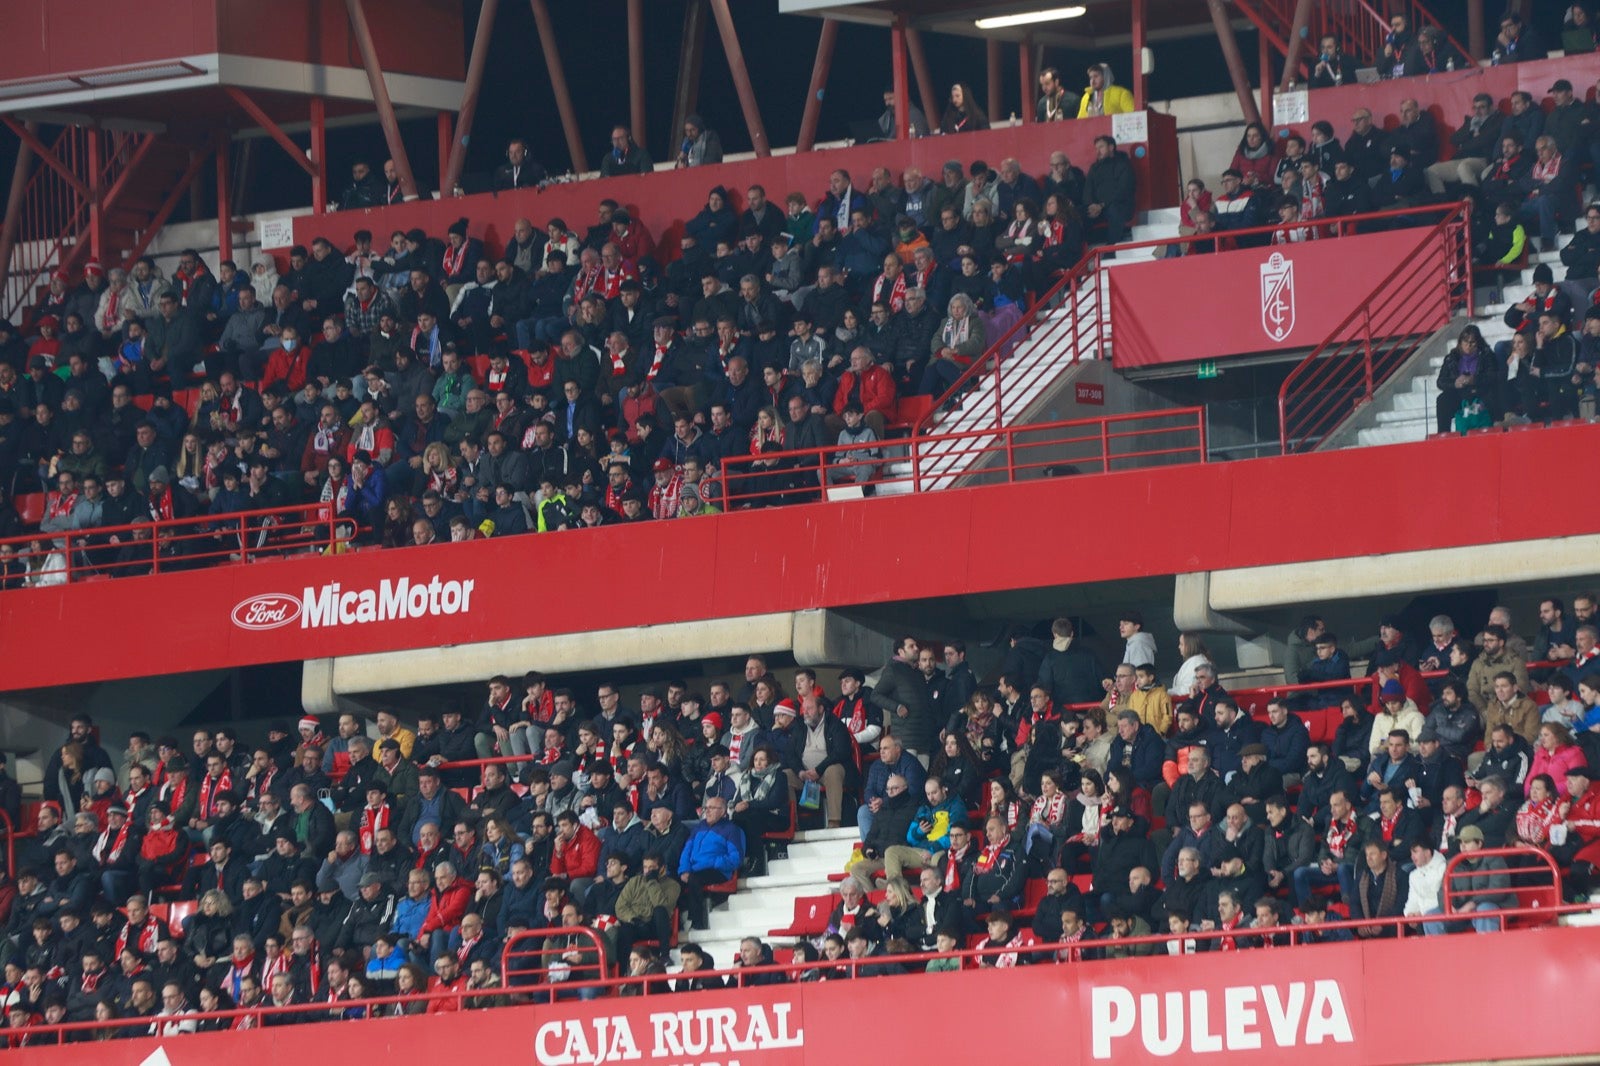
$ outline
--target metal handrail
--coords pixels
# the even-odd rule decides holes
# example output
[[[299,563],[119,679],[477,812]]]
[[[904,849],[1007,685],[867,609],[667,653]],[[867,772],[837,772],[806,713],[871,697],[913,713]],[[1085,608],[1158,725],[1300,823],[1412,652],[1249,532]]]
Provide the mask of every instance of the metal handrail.
[[[1416,248],[1402,259],[1285,378],[1278,392],[1281,453],[1287,455],[1328,432],[1359,403],[1370,402],[1376,389],[1423,341],[1408,328],[1401,334],[1390,335],[1382,330],[1410,311],[1409,302],[1432,285],[1437,261],[1430,253],[1435,236],[1447,242],[1443,300],[1447,311],[1462,303],[1469,317],[1473,310],[1469,242],[1463,236],[1470,226],[1471,201],[1451,204],[1445,217],[1424,232]],[[1343,393],[1359,386],[1346,375],[1341,377],[1343,349],[1358,342],[1361,346],[1360,395],[1353,399]],[[1291,427],[1290,405],[1294,397],[1313,393],[1312,407],[1295,412],[1306,427]],[[1400,341],[1404,338],[1412,339],[1394,345],[1374,359],[1374,345]]]
[[[82,576],[164,572],[210,562],[246,562],[260,556],[276,556],[290,550],[332,549],[355,534],[355,520],[338,515],[330,504],[318,502],[275,508],[51,532],[37,531],[32,534],[0,540],[0,558],[22,565],[28,574],[64,575],[68,583]],[[32,560],[48,560],[51,555],[61,555],[64,566],[33,571]],[[187,544],[201,545],[201,550],[166,555],[163,550]],[[112,558],[113,554],[132,545],[142,549],[126,560]],[[109,543],[110,537],[119,537],[118,544]]]
[[[993,371],[997,374],[995,396],[996,424],[1003,420],[1000,406],[1005,375],[1027,373],[1055,355],[1046,351],[1020,363],[1010,358],[1014,346],[1032,340],[1068,338],[1073,350],[1061,369],[1077,364],[1085,351],[1104,352],[1109,341],[1106,302],[1099,283],[1105,259],[1136,250],[1209,244],[1220,252],[1236,247],[1240,238],[1270,238],[1274,233],[1309,225],[1334,238],[1360,235],[1364,227],[1405,217],[1440,215],[1447,218],[1461,210],[1460,204],[1438,204],[1326,218],[1288,226],[1273,224],[1201,234],[1180,235],[1100,246],[1089,250],[1028,308],[1018,320],[965,368],[950,387],[934,399],[931,409],[913,425],[913,438],[935,434],[944,409],[977,383],[979,377]],[[1047,317],[1061,308],[1066,310],[1066,318],[1050,324]],[[1043,337],[1035,334],[1043,326]]]
[[[1033,963],[1060,964],[1058,953],[1081,945],[1085,954],[1113,948],[1119,951],[1147,945],[1155,949],[1146,957],[1160,959],[1170,943],[1287,937],[1289,947],[1313,944],[1318,933],[1392,927],[1403,937],[1406,930],[1442,920],[1439,915],[1399,916],[1332,920],[1323,923],[1205,930],[1084,941],[1078,946],[1046,941],[943,952],[934,951],[747,967],[740,966],[694,972],[696,976],[732,979],[731,991],[743,988],[748,977],[778,974],[786,984],[811,971],[849,971],[854,978],[861,968],[897,964],[920,964],[939,959],[959,959],[964,970],[986,959],[1009,955],[1024,955]],[[23,1033],[45,1037],[104,1029],[118,1030],[182,1020],[225,1020],[289,1015],[325,1015],[363,1008],[371,1019],[371,1008],[404,1003],[431,1003],[447,999],[466,1007],[473,1000],[510,1000],[516,1003],[545,1002],[557,990],[595,989],[598,994],[614,993],[634,985],[643,992],[683,974],[655,974],[642,977],[623,976],[535,985],[506,985],[491,989],[434,991],[351,1000],[277,1006],[266,1004],[223,1011],[193,1011],[172,1015],[28,1026]],[[1508,908],[1489,912],[1502,919],[1539,918],[1553,922],[1567,915],[1600,913],[1600,903]],[[596,936],[587,926],[537,930],[519,936],[546,938],[573,935]],[[1071,965],[1094,965],[1105,960],[1082,958]]]
[[[877,468],[865,484],[876,486],[899,482],[909,483],[913,491],[926,491],[932,484],[919,475],[918,458],[933,450],[941,460],[1002,456],[1004,463],[978,473],[1004,474],[1008,484],[1031,472],[1043,472],[1063,464],[1101,463],[1102,472],[1109,472],[1115,460],[1191,458],[1205,463],[1204,407],[1186,407],[1039,423],[1029,423],[913,437],[909,442],[877,441],[871,446],[880,451],[910,447],[912,467],[908,474],[887,474],[884,468],[905,460],[887,456],[871,459],[851,458],[848,453],[864,450],[860,445],[838,445],[735,456],[722,460],[722,499],[732,504],[774,500],[822,488],[820,475],[831,469],[870,466]],[[1111,444],[1120,439],[1194,432],[1195,444],[1113,453]],[[790,477],[811,473],[819,474],[815,485],[736,491],[736,486],[777,476]],[[1083,456],[1052,455],[1036,462],[1018,462],[1017,452],[1032,449],[1056,449],[1073,445],[1097,445],[1097,451]],[[1112,431],[1112,425],[1170,420],[1173,424]],[[781,464],[770,470],[751,470],[756,461]],[[1075,437],[1062,434],[1079,428],[1091,431]],[[1036,439],[1016,440],[1023,434]]]

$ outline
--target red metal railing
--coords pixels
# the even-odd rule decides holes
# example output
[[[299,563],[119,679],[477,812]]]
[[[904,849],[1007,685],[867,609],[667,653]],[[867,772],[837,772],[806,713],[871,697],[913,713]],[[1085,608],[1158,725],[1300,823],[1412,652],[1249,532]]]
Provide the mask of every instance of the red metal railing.
[[[1176,236],[1097,247],[1090,250],[968,367],[913,427],[913,437],[923,437],[953,430],[995,430],[1021,418],[1030,400],[1044,393],[1048,385],[1083,358],[1110,358],[1114,340],[1103,270],[1128,261],[1117,256],[1132,251],[1204,244],[1223,252],[1238,247],[1241,239],[1259,238],[1262,244],[1284,228],[1299,229],[1311,223],[1288,226],[1273,224],[1201,235]],[[1396,220],[1459,214],[1463,208],[1456,203],[1386,211],[1320,220],[1314,224],[1321,238],[1353,237]],[[919,465],[928,458],[929,448],[919,451]],[[1464,233],[1461,252],[1469,254]],[[1463,284],[1470,301],[1471,285]]]
[[[1386,0],[1384,7],[1391,15],[1382,14],[1364,0],[1319,0],[1312,5],[1306,43],[1298,52],[1304,82],[1323,36],[1332,35],[1340,42],[1341,51],[1363,66],[1376,65],[1390,30],[1388,19],[1395,14],[1405,15],[1413,37],[1421,27],[1430,26],[1444,34],[1446,41],[1465,58],[1468,50],[1449,35],[1432,13],[1417,0]],[[1264,35],[1279,55],[1286,56],[1296,0],[1234,0],[1239,9]]]
[[[7,261],[0,264],[5,273],[5,288],[0,293],[0,317],[10,318],[34,305],[38,289],[48,281],[50,273],[71,261],[79,260],[89,253],[92,201],[61,172],[37,158],[23,191],[14,239]],[[68,171],[87,189],[111,190],[154,135],[95,130],[78,126],[65,127],[47,146]]]
[[[179,1021],[231,1021],[248,1018],[258,1028],[266,1017],[296,1014],[302,1021],[335,1020],[346,1011],[364,1011],[367,1017],[397,1005],[448,1003],[447,1010],[470,1009],[486,1000],[511,1005],[548,1002],[552,994],[592,989],[595,996],[612,996],[633,985],[648,995],[664,982],[685,976],[656,974],[643,977],[624,976],[531,985],[504,981],[498,988],[439,990],[359,999],[274,1006],[269,1003],[223,1011],[188,1011],[179,1016],[159,1016],[28,1026],[24,1032],[52,1043],[55,1034],[84,1034],[101,1029],[120,1030]],[[1109,949],[1124,952],[1143,945],[1154,949],[1148,957],[1157,960],[1166,956],[1169,943],[1180,941],[1196,944],[1228,940],[1258,941],[1268,937],[1294,947],[1317,943],[1328,932],[1394,927],[1402,937],[1418,930],[1425,923],[1462,920],[1460,914],[1366,918],[1226,930],[1218,929],[1089,940],[1077,945],[1084,955],[1071,965],[1096,965],[1095,955]],[[935,959],[958,959],[964,969],[976,967],[982,959],[1021,954],[1035,964],[1061,962],[1057,953],[1072,945],[1031,941],[999,948],[975,948],[942,953],[934,951],[746,967],[736,966],[694,972],[696,976],[727,979],[730,989],[743,988],[748,979],[776,973],[785,984],[821,970],[855,977],[861,968],[898,964],[918,968]],[[1595,913],[1600,904],[1557,904],[1550,906],[1522,906],[1487,912],[1510,924],[1552,924],[1565,915]],[[520,933],[506,944],[508,954],[518,941],[579,936],[598,944],[596,932],[588,927],[565,927]],[[1476,855],[1513,854],[1527,859],[1533,849],[1485,849]],[[545,971],[538,968],[510,971],[518,980],[539,980]],[[551,953],[542,949],[527,955]]]
[[[1281,450],[1284,455],[1314,450],[1326,436],[1361,406],[1372,401],[1375,392],[1459,308],[1472,315],[1470,201],[1452,205],[1445,217],[1422,233],[1417,247],[1382,278],[1320,345],[1315,348],[1283,379],[1278,398]],[[1418,308],[1436,300],[1442,313],[1435,319],[1418,319]]]
[[[335,549],[352,538],[357,528],[352,520],[338,516],[329,504],[315,503],[286,507],[75,530],[36,533],[0,541],[0,559],[14,588],[17,583],[44,585],[98,578],[160,573],[231,562],[250,562],[297,553]]]
[[[964,477],[969,484],[1001,484],[1071,473],[1092,473],[1162,464],[1206,461],[1204,407],[1187,408],[929,435],[905,441],[876,442],[867,450],[878,451],[879,458],[860,457],[861,447],[844,445],[733,457],[724,461],[722,475],[724,499],[730,508],[818,499],[828,485],[857,484],[881,491],[903,485],[905,491],[931,491]]]

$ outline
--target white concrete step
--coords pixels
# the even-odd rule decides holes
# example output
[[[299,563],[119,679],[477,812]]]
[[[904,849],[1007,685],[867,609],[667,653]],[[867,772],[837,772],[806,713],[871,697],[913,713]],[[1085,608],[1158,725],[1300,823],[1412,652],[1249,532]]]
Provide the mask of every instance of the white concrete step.
[[[1428,434],[1428,425],[1426,420],[1419,420],[1402,425],[1383,425],[1364,428],[1358,431],[1358,442],[1360,446],[1372,446],[1419,442],[1425,440]]]

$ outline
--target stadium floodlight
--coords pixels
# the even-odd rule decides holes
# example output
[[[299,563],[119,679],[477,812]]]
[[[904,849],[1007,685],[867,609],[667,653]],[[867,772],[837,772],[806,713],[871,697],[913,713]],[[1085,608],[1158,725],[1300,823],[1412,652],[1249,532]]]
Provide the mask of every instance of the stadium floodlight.
[[[975,19],[975,26],[980,29],[998,29],[1044,22],[1055,21],[1082,17],[1086,12],[1087,8],[1081,5],[1048,9]]]

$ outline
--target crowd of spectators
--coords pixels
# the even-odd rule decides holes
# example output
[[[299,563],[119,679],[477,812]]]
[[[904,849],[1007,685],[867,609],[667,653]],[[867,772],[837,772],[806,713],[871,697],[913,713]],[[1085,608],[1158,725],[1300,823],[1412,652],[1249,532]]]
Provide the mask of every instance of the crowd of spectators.
[[[1086,638],[1064,617],[1041,630],[1017,629],[995,649],[999,667],[981,682],[959,640],[932,646],[906,636],[875,676],[844,668],[831,695],[807,667],[780,678],[753,655],[740,682],[712,681],[703,695],[678,678],[644,688],[633,710],[612,681],[578,693],[538,673],[490,678],[484,703],[417,714],[414,726],[383,710],[370,725],[347,713],[328,734],[315,716],[271,724],[254,746],[229,727],[196,729],[189,741],[133,733],[119,759],[100,745],[85,714],[49,761],[33,835],[18,839],[18,878],[0,891],[0,991],[11,1027],[102,1018],[124,1035],[193,1030],[196,1009],[327,1003],[327,1017],[368,1017],[362,997],[507,988],[504,997],[598,995],[594,988],[561,988],[617,969],[678,987],[711,987],[713,961],[684,935],[677,979],[665,974],[678,933],[708,926],[708,907],[740,876],[765,871],[768,835],[792,828],[795,810],[824,827],[856,823],[860,840],[824,935],[793,948],[806,980],[901,971],[900,955],[978,945],[998,949],[983,966],[1151,953],[1116,939],[1170,931],[1173,952],[1242,949],[1286,934],[1214,942],[1180,934],[1414,915],[1429,933],[1500,928],[1494,911],[1515,906],[1520,863],[1473,852],[1510,845],[1545,851],[1563,868],[1569,896],[1599,887],[1600,654],[1594,593],[1543,600],[1531,643],[1497,607],[1474,639],[1439,615],[1417,636],[1388,616],[1371,636],[1343,642],[1312,615],[1289,636],[1284,680],[1301,687],[1252,716],[1221,684],[1203,640],[1185,633],[1170,683],[1158,676],[1156,643],[1134,610],[1120,614],[1117,642]],[[1396,936],[1392,924],[1298,931],[1299,940]],[[509,975],[499,973],[506,941],[548,954]],[[386,1014],[460,1009],[449,996],[403,1000]],[[1306,722],[1332,706],[1341,718],[1332,740],[1313,742]],[[288,1024],[325,1014],[241,1016],[218,1025]],[[772,948],[751,939],[736,966],[770,965]],[[1445,861],[1461,853],[1468,873],[1444,886]],[[14,783],[0,792],[12,818],[21,813]],[[552,932],[585,925],[599,938]],[[1022,907],[1030,878],[1044,889]]]
[[[12,493],[46,492],[41,534],[311,503],[329,504],[366,541],[396,546],[712,513],[729,505],[725,470],[813,499],[829,480],[869,481],[903,396],[943,396],[1054,274],[1073,266],[1088,241],[1120,239],[1133,218],[1134,170],[1110,137],[1101,137],[1087,173],[1056,151],[1045,175],[1027,175],[1016,159],[947,163],[936,179],[877,167],[865,183],[838,169],[825,190],[793,191],[779,204],[759,184],[740,191],[715,185],[669,249],[612,200],[601,200],[592,226],[515,219],[506,247],[488,251],[465,217],[441,235],[395,231],[385,247],[361,231],[350,249],[321,238],[291,250],[284,275],[266,258],[246,272],[225,261],[215,274],[190,250],[169,280],[146,257],[128,274],[90,262],[81,278],[53,277],[25,332],[0,321],[0,464]],[[837,446],[837,462],[812,462],[803,473],[761,454]],[[356,165],[347,199],[353,205],[386,195],[368,164]],[[517,142],[502,169],[505,183],[536,179],[539,169]],[[173,542],[167,566],[181,566],[189,542]],[[51,541],[41,536],[32,555],[48,563]],[[22,533],[6,508],[0,535]]]

